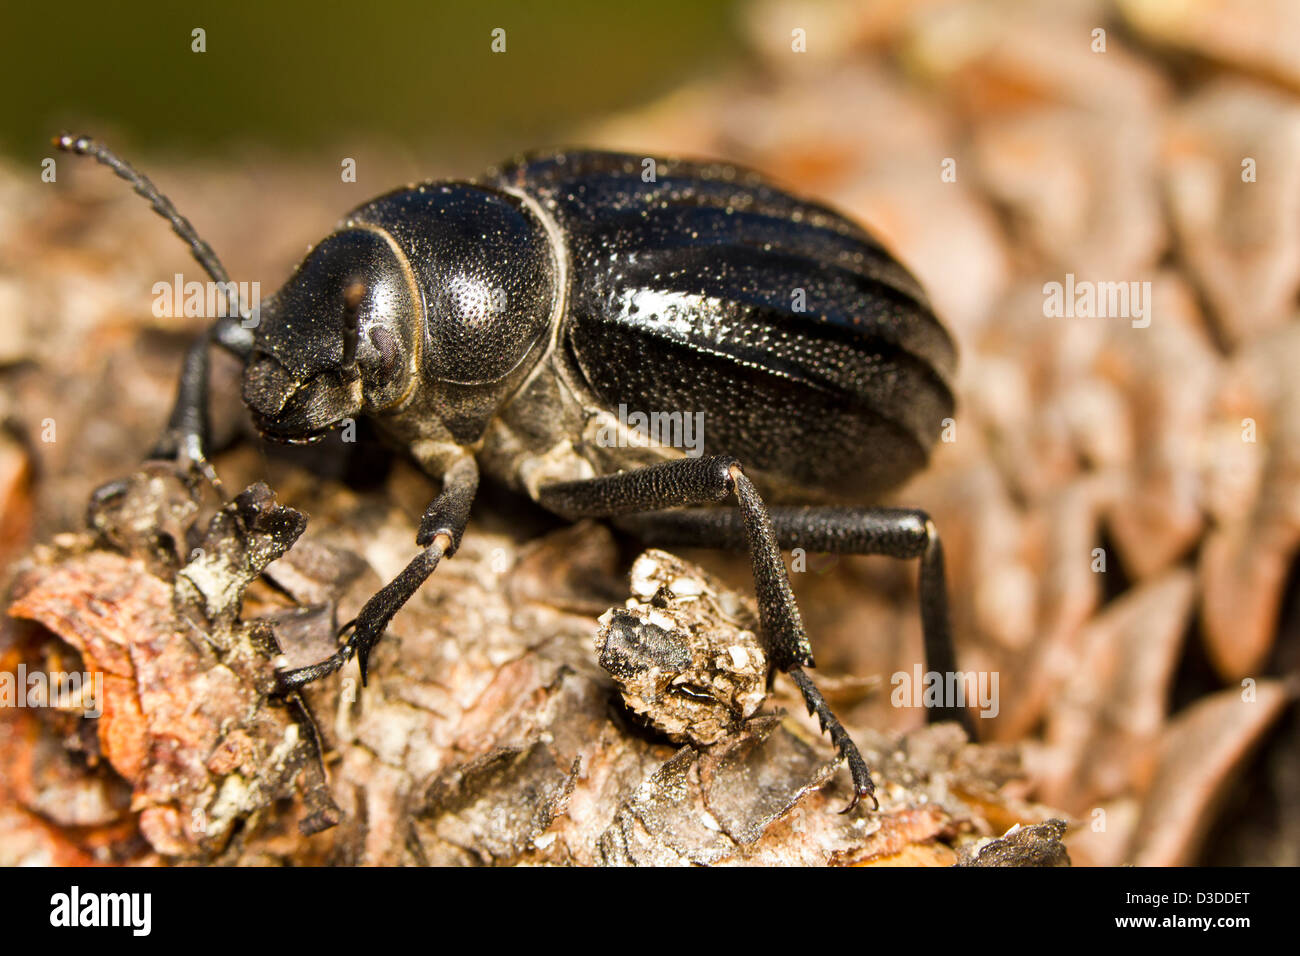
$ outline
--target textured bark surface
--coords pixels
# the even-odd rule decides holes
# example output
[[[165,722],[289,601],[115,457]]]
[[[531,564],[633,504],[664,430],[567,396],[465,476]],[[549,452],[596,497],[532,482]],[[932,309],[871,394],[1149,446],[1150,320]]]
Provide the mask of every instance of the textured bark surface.
[[[15,580],[10,615],[44,629],[24,628],[29,649],[79,653],[83,670],[105,672],[101,716],[44,713],[19,723],[63,769],[53,776],[38,757],[12,779],[10,816],[58,805],[66,787],[85,787],[101,810],[84,832],[48,832],[50,854],[96,851],[121,861],[286,862],[350,864],[594,864],[955,862],[969,845],[1045,814],[1014,796],[1017,763],[1011,749],[971,747],[956,726],[944,725],[892,739],[857,728],[877,776],[882,812],[837,813],[850,797],[845,773],[784,682],[758,715],[720,723],[716,714],[687,716],[687,745],[673,744],[624,706],[613,679],[597,663],[594,609],[625,588],[611,532],[596,523],[560,529],[522,546],[505,535],[473,534],[398,618],[374,657],[369,684],[361,690],[355,665],[285,701],[274,696],[273,663],[303,664],[328,654],[338,622],[353,613],[378,581],[361,555],[372,535],[355,519],[303,533],[306,520],[255,484],[200,526],[194,488],[165,467],[155,465],[91,509],[92,534],[66,535],[28,560]],[[737,660],[730,648],[753,646],[753,605],[670,555],[650,551],[634,584],[644,593],[649,562],[685,593],[655,619],[701,653],[687,677],[705,683]],[[1063,825],[1019,832],[1043,845],[1031,854],[984,850],[973,858],[982,864],[1064,860]]]

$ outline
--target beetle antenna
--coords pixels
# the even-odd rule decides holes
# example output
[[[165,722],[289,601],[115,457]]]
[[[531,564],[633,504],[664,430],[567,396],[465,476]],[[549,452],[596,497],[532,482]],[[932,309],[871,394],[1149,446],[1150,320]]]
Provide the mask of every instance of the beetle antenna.
[[[53,144],[62,151],[90,157],[113,170],[116,175],[130,183],[136,193],[148,201],[155,212],[169,222],[176,235],[187,244],[192,256],[211,278],[225,290],[234,316],[242,316],[236,289],[225,268],[210,245],[199,237],[191,223],[177,211],[173,203],[144,175],[101,143],[85,135],[74,136],[66,133],[53,138]]]

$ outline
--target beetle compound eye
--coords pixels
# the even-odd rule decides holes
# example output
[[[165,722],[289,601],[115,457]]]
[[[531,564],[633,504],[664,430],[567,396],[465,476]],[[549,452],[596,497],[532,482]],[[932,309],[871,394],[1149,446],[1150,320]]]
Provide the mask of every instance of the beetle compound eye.
[[[368,334],[369,340],[378,353],[378,362],[375,368],[375,377],[379,383],[385,383],[395,378],[398,374],[401,358],[400,348],[394,335],[386,328],[375,326],[369,329]]]

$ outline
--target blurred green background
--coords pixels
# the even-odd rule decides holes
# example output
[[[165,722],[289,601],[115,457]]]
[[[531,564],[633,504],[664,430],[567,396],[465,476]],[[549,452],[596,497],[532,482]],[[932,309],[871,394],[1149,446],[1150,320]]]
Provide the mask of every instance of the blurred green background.
[[[289,154],[356,141],[418,151],[435,148],[441,157],[478,156],[553,143],[582,119],[647,101],[691,76],[716,73],[741,56],[734,1],[660,0],[650,4],[611,4],[604,0],[461,2],[410,0],[376,3],[186,3],[146,0],[125,6],[79,3],[52,6],[6,0],[0,36],[0,69],[7,101],[0,123],[0,150],[23,161],[47,155],[49,136],[64,129],[91,132],[132,155],[170,153],[227,158],[254,145]],[[191,30],[206,29],[206,53],[191,52]],[[506,30],[506,53],[491,52],[492,29]]]

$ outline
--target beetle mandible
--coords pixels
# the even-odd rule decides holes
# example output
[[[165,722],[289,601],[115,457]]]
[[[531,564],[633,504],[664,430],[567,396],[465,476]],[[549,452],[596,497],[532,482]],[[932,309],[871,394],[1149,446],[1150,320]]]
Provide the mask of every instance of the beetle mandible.
[[[356,416],[367,415],[441,487],[419,524],[416,557],[341,630],[339,650],[325,661],[279,674],[286,691],[316,680],[357,657],[364,683],[369,654],[395,613],[460,542],[482,470],[566,519],[607,518],[651,543],[749,550],[767,659],[789,675],[851,769],[855,795],[877,803],[868,765],[805,671],[814,659],[780,552],[787,548],[920,559],[919,594],[927,669],[948,675],[957,669],[949,627],[942,546],[924,511],[863,506],[923,466],[940,425],[953,411],[954,346],[916,279],[861,226],[824,205],[793,196],[747,170],[728,164],[661,159],[647,182],[642,157],[595,151],[532,153],[470,181],[428,182],[395,190],[356,208],[306,256],[288,281],[252,315],[241,311],[234,285],[211,249],[149,180],[89,136],[61,136],[55,145],[108,165],[166,218],[213,280],[225,284],[232,306],[188,349],[172,416],[152,456],[176,460],[218,482],[207,457],[208,352],[216,344],[244,362],[243,397],[262,436],[282,442],[309,442]],[[704,413],[702,455],[629,436],[625,410]],[[967,711],[949,703],[927,712],[931,720],[957,719],[973,730]]]

